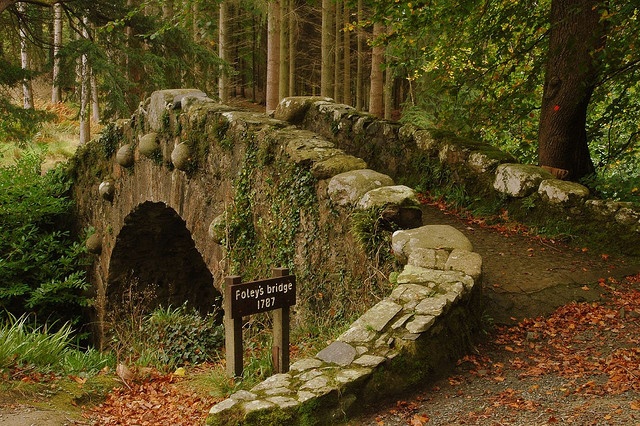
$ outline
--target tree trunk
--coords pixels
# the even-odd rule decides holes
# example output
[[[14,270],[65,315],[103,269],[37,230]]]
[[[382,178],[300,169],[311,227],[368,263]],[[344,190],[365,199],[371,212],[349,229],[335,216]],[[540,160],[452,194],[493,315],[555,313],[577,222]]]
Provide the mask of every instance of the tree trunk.
[[[538,153],[540,166],[550,169],[557,177],[573,180],[577,180],[594,172],[594,166],[589,153],[585,126],[587,114],[587,108],[598,78],[598,66],[593,55],[596,50],[604,46],[606,31],[600,20],[599,0],[553,0],[551,8],[551,27],[543,96],[539,128],[539,144]]]
[[[335,4],[335,32],[334,41],[335,39],[334,48],[334,79],[333,77],[334,84],[333,97],[336,102],[342,103],[342,88],[341,75],[342,69],[341,65],[342,59],[342,50],[343,46],[341,38],[342,21],[342,6],[340,0],[334,0]]]
[[[266,93],[266,111],[269,112],[275,110],[279,101],[279,84],[280,36],[279,32],[280,28],[280,2],[277,0],[271,0],[268,4],[268,24],[267,70]]]
[[[344,1],[343,21],[344,25],[343,38],[343,91],[342,102],[350,106],[352,102],[351,89],[351,42],[349,24],[350,26],[350,12],[348,2]]]
[[[80,76],[79,74],[81,92],[80,93],[80,110],[79,114],[80,126],[80,144],[86,144],[90,139],[90,121],[88,116],[88,112],[90,101],[90,70],[88,62],[88,58],[86,54],[81,55],[80,70]],[[88,22],[87,18],[83,18],[83,26],[82,35],[84,38],[88,38],[88,32],[87,28]]]
[[[219,7],[219,41],[218,45],[219,49],[218,53],[220,58],[225,64],[219,67],[218,88],[218,95],[222,103],[228,102],[230,93],[229,86],[229,78],[228,73],[224,67],[229,64],[229,21],[229,8],[228,1],[221,1]]]
[[[384,118],[387,120],[391,120],[392,116],[393,104],[394,106],[393,97],[393,81],[392,74],[387,66],[384,73],[384,95],[383,99],[384,107]]]
[[[95,124],[100,122],[99,95],[98,91],[97,80],[95,74],[91,69],[90,72],[90,81],[91,103],[91,112],[92,120]]]
[[[56,103],[61,102],[61,87],[59,82],[60,74],[60,62],[59,53],[62,43],[62,8],[61,4],[57,3],[54,6],[53,37],[53,49],[54,57],[53,55],[52,90],[52,103]]]
[[[333,0],[322,0],[322,20],[321,43],[321,73],[320,96],[330,97],[333,96],[333,59],[332,51],[334,43],[333,7]]]
[[[296,23],[295,4],[295,0],[289,0],[288,17],[287,21],[288,23],[288,34],[289,38],[288,42],[289,46],[289,69],[288,96],[294,96],[296,92],[295,84],[296,70]]]
[[[29,53],[27,47],[27,33],[23,23],[21,21],[19,31],[20,39],[21,61],[21,67],[27,73],[30,69],[29,61],[30,63]],[[34,105],[32,86],[32,82],[30,78],[25,77],[22,81],[23,95],[23,105],[24,109],[33,109]],[[17,4],[19,12],[24,16],[26,12],[26,3],[21,2]],[[22,18],[26,20],[26,17]]]
[[[372,55],[370,81],[370,98],[369,113],[381,118],[384,116],[383,98],[384,79],[382,67],[384,55],[384,47],[376,43],[372,49]],[[374,23],[373,34],[373,40],[375,41],[378,37],[384,33],[384,25],[380,23]]]
[[[288,21],[290,18],[288,11],[288,5],[292,0],[280,0],[280,27],[279,31],[280,39],[279,43],[280,47],[279,72],[279,97],[278,101],[289,95],[289,89],[289,48],[290,50],[289,41],[289,28]]]
[[[363,23],[363,0],[358,0],[357,7],[357,20],[358,24],[357,33],[357,53],[356,76],[356,104],[355,108],[358,110],[362,110],[364,105],[363,100],[363,66],[364,44],[364,36],[362,27]]]

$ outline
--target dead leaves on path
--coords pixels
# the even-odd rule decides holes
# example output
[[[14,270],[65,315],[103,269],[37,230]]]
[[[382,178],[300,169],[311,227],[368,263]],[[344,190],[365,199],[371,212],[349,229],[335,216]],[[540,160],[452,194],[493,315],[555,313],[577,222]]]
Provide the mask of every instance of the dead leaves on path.
[[[608,289],[607,299],[597,303],[573,303],[560,307],[550,317],[525,320],[516,326],[500,329],[494,342],[505,350],[516,355],[509,362],[509,368],[520,371],[518,378],[539,377],[548,373],[567,379],[572,388],[567,388],[566,393],[574,392],[598,395],[622,393],[629,390],[640,391],[640,290],[637,285],[640,275],[630,278],[624,283],[601,280],[600,285]],[[464,361],[470,361],[474,357],[467,357]],[[475,359],[473,364],[479,364],[479,360]],[[493,374],[500,375],[499,370]]]
[[[456,374],[449,377],[442,390],[438,386],[414,400],[399,402],[395,408],[386,413],[379,413],[377,425],[413,424],[414,416],[420,415],[429,421],[422,424],[464,424],[468,425],[525,424],[578,424],[582,425],[621,424],[636,424],[640,409],[640,280],[639,274],[619,282],[612,279],[602,279],[599,284],[605,291],[601,300],[596,303],[571,303],[558,308],[551,316],[525,320],[514,326],[497,328],[491,339],[479,347],[477,353],[462,358]],[[441,403],[450,400],[457,401],[453,404]],[[425,399],[431,402],[425,404],[419,402]]]
[[[113,389],[104,403],[100,404],[84,414],[85,418],[95,425],[111,426],[128,425],[150,426],[157,425],[183,425],[188,426],[203,424],[209,410],[215,402],[213,398],[197,393],[185,386],[181,386],[180,382],[184,380],[172,374],[162,375],[153,371],[146,379],[138,383],[129,381],[129,386]]]

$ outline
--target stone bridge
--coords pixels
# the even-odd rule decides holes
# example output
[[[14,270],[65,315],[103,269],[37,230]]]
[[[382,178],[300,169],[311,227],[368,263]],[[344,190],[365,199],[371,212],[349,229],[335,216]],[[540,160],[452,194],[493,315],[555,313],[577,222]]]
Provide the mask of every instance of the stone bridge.
[[[209,424],[280,424],[284,422],[335,424],[366,403],[432,377],[467,351],[479,317],[481,260],[465,237],[453,228],[423,225],[419,205],[412,187],[422,180],[422,169],[436,163],[453,169],[453,175],[511,197],[526,197],[537,191],[543,200],[573,209],[586,198],[583,188],[557,181],[546,171],[530,166],[518,167],[510,156],[487,145],[377,119],[321,97],[285,98],[272,117],[215,103],[199,90],[161,90],[142,103],[132,118],[109,125],[99,138],[80,148],[72,161],[78,226],[88,234],[87,247],[95,256],[89,275],[95,292],[97,334],[101,339],[126,306],[188,304],[204,312],[220,307],[224,276],[241,275],[245,281],[269,277],[272,267],[288,267],[298,278],[298,300],[292,320],[293,325],[322,328],[358,318],[349,329],[313,358],[296,361],[290,373],[278,375],[248,392],[240,392],[212,408]]]
[[[386,293],[387,276],[372,276],[371,265],[390,273],[389,262],[369,258],[366,249],[354,250],[357,244],[348,224],[353,204],[365,192],[376,187],[394,185],[390,177],[366,168],[366,162],[339,149],[322,135],[290,124],[298,121],[315,101],[334,105],[322,98],[298,98],[292,107],[279,107],[280,120],[255,112],[238,110],[216,103],[197,90],[172,90],[155,92],[130,119],[109,125],[98,139],[82,147],[73,159],[74,191],[79,227],[89,233],[87,248],[95,257],[90,276],[96,296],[96,321],[99,337],[125,306],[142,304],[175,306],[186,303],[206,313],[220,306],[223,277],[235,273],[247,280],[269,277],[271,267],[289,267],[308,285],[302,288],[299,298],[307,303],[297,308],[300,319],[328,312],[343,319],[362,305],[362,300],[349,300],[361,290],[348,287],[354,283],[369,282],[372,302]],[[397,186],[396,204],[384,213],[397,227],[420,226],[420,212],[412,190]],[[337,179],[329,189],[330,177],[355,170],[357,183],[342,184]]]

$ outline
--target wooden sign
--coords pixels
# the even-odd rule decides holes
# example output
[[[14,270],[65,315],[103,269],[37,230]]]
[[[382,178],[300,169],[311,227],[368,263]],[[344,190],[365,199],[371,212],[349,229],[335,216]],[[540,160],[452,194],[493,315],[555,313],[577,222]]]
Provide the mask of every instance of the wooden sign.
[[[296,303],[296,285],[295,276],[289,274],[288,268],[273,268],[273,278],[258,281],[242,283],[240,276],[230,276],[225,279],[224,310],[225,341],[226,353],[226,370],[229,377],[242,377],[243,365],[242,317],[262,312],[273,311],[273,339],[272,352],[274,372],[283,373],[289,371],[289,307]]]
[[[236,318],[288,307],[296,304],[296,285],[295,276],[291,275],[285,276],[245,283],[231,283],[230,287],[231,307],[231,318]]]

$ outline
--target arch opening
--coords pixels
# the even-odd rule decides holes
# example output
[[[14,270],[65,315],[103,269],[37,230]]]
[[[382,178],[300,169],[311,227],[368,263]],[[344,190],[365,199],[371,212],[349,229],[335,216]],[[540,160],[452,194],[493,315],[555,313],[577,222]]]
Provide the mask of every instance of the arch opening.
[[[184,305],[195,309],[202,314],[216,312],[221,315],[221,294],[214,286],[213,276],[198,251],[184,220],[171,208],[164,203],[146,201],[135,208],[125,219],[123,227],[117,237],[111,256],[105,297],[106,312],[117,319],[117,313],[121,312],[126,315],[128,310],[134,309],[141,313],[147,313],[158,307],[178,307]]]

